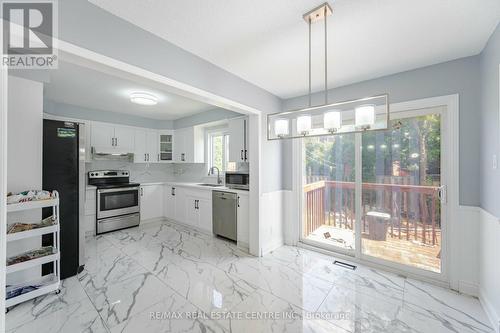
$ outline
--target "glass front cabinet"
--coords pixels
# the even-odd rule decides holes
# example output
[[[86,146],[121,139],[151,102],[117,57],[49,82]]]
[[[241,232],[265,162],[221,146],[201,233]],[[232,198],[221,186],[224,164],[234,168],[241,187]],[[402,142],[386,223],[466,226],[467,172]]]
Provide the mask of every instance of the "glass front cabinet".
[[[159,161],[162,162],[172,162],[173,160],[173,142],[174,138],[173,131],[160,131],[159,134]]]

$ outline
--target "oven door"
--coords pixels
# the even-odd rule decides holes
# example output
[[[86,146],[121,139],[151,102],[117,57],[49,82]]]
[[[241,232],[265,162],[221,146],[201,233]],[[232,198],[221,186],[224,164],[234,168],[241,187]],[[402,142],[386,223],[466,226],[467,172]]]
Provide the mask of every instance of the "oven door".
[[[122,215],[136,213],[140,212],[139,195],[139,187],[128,187],[124,188],[104,189],[97,189],[97,219],[107,218]]]

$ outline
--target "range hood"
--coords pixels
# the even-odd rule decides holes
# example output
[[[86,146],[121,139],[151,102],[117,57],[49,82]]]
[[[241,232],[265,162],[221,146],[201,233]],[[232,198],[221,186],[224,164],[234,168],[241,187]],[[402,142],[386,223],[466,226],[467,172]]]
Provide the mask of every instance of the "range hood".
[[[92,147],[91,149],[92,159],[95,160],[105,160],[124,161],[128,161],[132,162],[134,158],[134,153],[106,148]]]

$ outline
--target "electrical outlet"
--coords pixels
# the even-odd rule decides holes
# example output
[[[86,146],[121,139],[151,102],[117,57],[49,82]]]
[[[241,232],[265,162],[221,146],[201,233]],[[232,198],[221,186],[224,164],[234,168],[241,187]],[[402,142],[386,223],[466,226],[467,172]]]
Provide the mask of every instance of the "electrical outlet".
[[[492,169],[495,170],[498,168],[498,161],[497,156],[495,153],[492,157]]]

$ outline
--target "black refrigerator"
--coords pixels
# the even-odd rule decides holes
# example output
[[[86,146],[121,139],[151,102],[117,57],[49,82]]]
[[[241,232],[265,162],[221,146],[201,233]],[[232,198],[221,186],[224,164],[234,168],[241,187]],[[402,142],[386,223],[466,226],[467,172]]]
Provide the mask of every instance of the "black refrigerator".
[[[78,271],[82,269],[84,258],[83,248],[84,242],[84,207],[85,185],[85,125],[80,123],[43,119],[43,167],[42,184],[44,190],[58,190],[60,198],[60,275],[62,279],[76,275]],[[54,266],[50,263],[42,266],[42,275],[51,274]],[[42,244],[46,246],[53,244],[53,235],[43,235]],[[51,216],[52,210],[43,211],[44,217]]]

